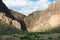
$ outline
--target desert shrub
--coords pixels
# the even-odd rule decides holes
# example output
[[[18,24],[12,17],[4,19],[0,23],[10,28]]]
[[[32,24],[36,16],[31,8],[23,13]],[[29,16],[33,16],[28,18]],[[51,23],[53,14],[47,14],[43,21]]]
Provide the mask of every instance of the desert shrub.
[[[20,37],[17,35],[17,34],[15,34],[11,36],[18,38]]]
[[[52,30],[50,31],[53,33],[60,33],[60,25],[58,26]]]
[[[48,40],[52,40],[53,38],[52,37],[48,37]]]
[[[39,39],[42,40],[47,40],[45,39],[41,38],[43,39]]]
[[[22,40],[32,40],[30,36],[24,36],[19,38]]]
[[[60,36],[58,36],[58,39],[60,39]]]
[[[9,38],[10,40],[14,38],[12,37]]]
[[[0,34],[3,35],[7,35],[14,34],[20,32],[20,30],[19,30],[13,26],[7,24],[3,22],[1,23],[0,24]]]

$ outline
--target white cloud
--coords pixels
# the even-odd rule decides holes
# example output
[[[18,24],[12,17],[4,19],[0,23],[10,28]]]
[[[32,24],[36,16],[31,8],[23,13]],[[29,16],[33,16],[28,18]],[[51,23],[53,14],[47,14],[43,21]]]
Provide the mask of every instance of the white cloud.
[[[26,15],[30,14],[31,13],[38,10],[40,11],[44,10],[48,8],[49,4],[51,4],[48,0],[40,0],[36,2],[34,2],[29,0],[3,0],[6,5],[10,8],[19,12],[20,12]],[[18,7],[21,7],[17,9],[17,5]],[[17,10],[16,9],[17,9]],[[20,10],[19,10],[20,9]]]
[[[3,0],[4,2],[4,4],[5,2],[7,6],[25,6],[27,4],[28,0]]]

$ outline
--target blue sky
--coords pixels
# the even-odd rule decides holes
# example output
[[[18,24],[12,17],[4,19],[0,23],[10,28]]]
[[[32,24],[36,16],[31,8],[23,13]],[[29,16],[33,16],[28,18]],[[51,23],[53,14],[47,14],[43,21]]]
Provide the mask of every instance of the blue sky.
[[[29,0],[35,2],[40,1],[38,0]],[[47,0],[50,1],[51,3],[56,0]]]
[[[10,9],[20,12],[25,15],[27,15],[35,11],[42,11],[48,8],[49,5],[56,2],[56,0],[3,0],[3,1],[9,9]]]
[[[51,2],[57,1],[55,0],[48,0]]]
[[[40,1],[38,0],[29,0],[35,2]]]

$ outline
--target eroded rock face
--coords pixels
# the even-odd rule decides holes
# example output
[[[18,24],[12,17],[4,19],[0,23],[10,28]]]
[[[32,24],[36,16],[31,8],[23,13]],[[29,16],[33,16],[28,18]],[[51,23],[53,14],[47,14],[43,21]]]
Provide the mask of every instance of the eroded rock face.
[[[2,0],[0,0],[0,12],[4,12],[6,16],[14,20],[15,20],[15,18],[11,13],[8,7],[4,4]]]
[[[26,16],[21,13],[15,12],[17,11],[10,10],[11,14],[18,20],[23,20]]]
[[[18,20],[13,20],[5,15],[5,13],[0,12],[0,20],[1,20],[6,23],[15,27],[20,30],[21,30],[21,27],[20,22],[16,21]]]
[[[57,2],[49,7],[47,10],[39,12],[39,11],[34,12],[24,19],[24,21],[26,25],[27,30],[30,32],[40,32],[50,30],[60,25],[60,8],[58,4],[58,1],[60,4],[60,1],[58,0],[57,1]]]
[[[3,2],[4,1],[0,0],[0,20],[1,20],[6,23],[10,25],[14,26],[19,29],[21,29],[21,25],[20,24],[17,20],[12,14],[8,8]]]
[[[21,28],[20,22],[16,21],[17,20],[12,20],[12,25],[16,27],[16,28],[20,30]]]
[[[12,24],[16,26],[18,25],[18,27],[20,22],[21,27],[21,31],[22,30],[26,31],[27,30],[24,22],[24,18],[27,17],[21,13],[15,12],[17,11],[10,10],[11,14],[13,15],[19,23],[16,22],[15,20],[11,21],[15,23]],[[13,24],[16,23],[17,25]]]
[[[48,22],[52,27],[56,27],[60,25],[60,15],[52,15],[48,21]]]

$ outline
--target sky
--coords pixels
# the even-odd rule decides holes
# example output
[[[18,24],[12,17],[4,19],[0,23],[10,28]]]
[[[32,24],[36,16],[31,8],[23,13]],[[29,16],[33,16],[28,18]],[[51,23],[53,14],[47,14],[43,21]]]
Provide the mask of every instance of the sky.
[[[11,9],[21,13],[25,15],[29,15],[31,13],[35,11],[42,11],[48,8],[49,5],[55,3],[57,1],[55,0],[3,0],[3,1],[9,9]]]

